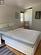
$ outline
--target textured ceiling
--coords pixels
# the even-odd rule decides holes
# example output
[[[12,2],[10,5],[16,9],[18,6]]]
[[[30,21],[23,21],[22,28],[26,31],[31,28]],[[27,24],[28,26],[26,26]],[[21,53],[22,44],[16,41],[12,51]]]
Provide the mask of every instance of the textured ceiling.
[[[5,4],[7,5],[14,6],[18,6],[24,8],[29,7],[27,6],[32,6],[36,4],[41,3],[41,0],[4,0]]]

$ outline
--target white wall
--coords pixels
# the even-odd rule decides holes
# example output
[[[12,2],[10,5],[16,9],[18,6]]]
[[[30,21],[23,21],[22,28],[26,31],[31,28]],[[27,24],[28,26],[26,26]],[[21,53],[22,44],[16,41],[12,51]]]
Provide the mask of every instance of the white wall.
[[[9,26],[14,25],[14,28],[17,28],[20,24],[20,18],[18,19],[15,18],[15,14],[16,10],[18,12],[20,12],[20,9],[18,9],[15,7],[8,6],[4,5],[0,5],[0,26],[5,26],[2,24],[7,24],[11,25]]]
[[[41,31],[41,19],[35,19],[35,12],[37,11],[41,11],[41,4],[38,4],[32,7],[33,8],[32,11],[33,9],[32,16],[32,29]]]

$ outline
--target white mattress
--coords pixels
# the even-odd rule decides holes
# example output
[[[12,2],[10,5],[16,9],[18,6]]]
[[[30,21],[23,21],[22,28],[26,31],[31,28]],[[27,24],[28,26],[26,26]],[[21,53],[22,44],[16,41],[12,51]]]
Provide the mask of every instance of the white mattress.
[[[10,37],[14,39],[18,40],[27,44],[29,44],[34,45],[40,34],[40,31],[31,30],[20,28],[18,28],[18,29],[6,32],[0,32],[1,33]]]

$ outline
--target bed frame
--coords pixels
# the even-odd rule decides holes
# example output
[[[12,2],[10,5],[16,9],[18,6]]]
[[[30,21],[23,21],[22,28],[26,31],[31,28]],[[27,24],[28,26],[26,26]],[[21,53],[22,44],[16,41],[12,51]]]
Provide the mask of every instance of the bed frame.
[[[13,39],[4,35],[2,35],[2,37],[5,41],[5,44],[11,47],[16,49],[21,52],[27,55],[34,55],[37,47],[39,43],[40,40],[39,37],[33,47],[31,47],[25,44]]]

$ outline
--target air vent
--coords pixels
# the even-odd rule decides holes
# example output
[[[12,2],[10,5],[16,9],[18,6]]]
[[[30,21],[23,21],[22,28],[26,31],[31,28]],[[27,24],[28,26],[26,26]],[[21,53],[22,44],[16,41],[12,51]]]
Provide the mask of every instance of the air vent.
[[[0,0],[0,5],[3,5],[4,4],[4,0]]]

